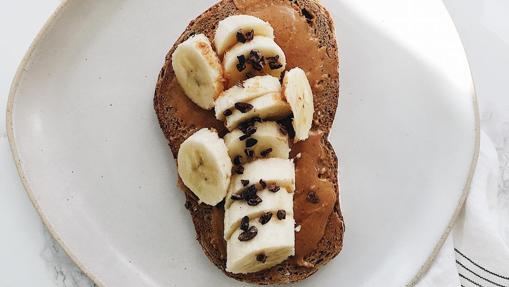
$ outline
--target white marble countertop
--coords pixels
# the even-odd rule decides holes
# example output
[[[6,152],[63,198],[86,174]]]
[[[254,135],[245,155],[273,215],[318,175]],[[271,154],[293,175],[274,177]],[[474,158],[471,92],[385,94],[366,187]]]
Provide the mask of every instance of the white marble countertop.
[[[22,187],[12,160],[6,135],[5,122],[5,110],[10,83],[18,65],[36,33],[59,3],[59,0],[19,0],[5,2],[0,10],[0,97],[0,227],[2,234],[0,241],[0,286],[12,287],[23,286],[95,286],[70,260],[45,229]],[[482,128],[495,144],[499,155],[501,172],[500,185],[500,196],[509,196],[509,17],[509,2],[505,0],[444,0],[456,24],[468,55],[480,104]]]

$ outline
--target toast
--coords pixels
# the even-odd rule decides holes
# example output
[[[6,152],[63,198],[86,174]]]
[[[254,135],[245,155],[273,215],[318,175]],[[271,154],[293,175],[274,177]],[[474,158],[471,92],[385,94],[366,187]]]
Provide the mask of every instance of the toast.
[[[312,43],[318,49],[323,49],[326,58],[320,59],[322,66],[298,56],[302,46],[300,53],[305,53],[304,43],[278,43],[285,52],[291,49],[298,51],[288,56],[287,69],[298,66],[304,70],[317,69],[322,77],[314,80],[313,90],[315,112],[311,131],[321,131],[323,135],[320,139],[320,145],[324,155],[322,164],[328,167],[326,171],[320,174],[320,178],[329,181],[334,187],[336,199],[332,213],[328,217],[324,234],[314,250],[303,259],[310,264],[303,266],[291,258],[269,269],[247,274],[234,274],[226,271],[225,242],[222,238],[222,204],[215,207],[198,203],[197,197],[179,180],[179,186],[186,194],[186,208],[190,211],[197,235],[197,239],[209,259],[228,276],[241,281],[260,284],[278,284],[294,282],[307,278],[341,252],[345,228],[339,204],[339,186],[337,174],[338,161],[334,151],[327,138],[333,122],[339,97],[339,60],[333,22],[329,13],[316,0],[267,0],[262,2],[268,5],[276,5],[292,11],[306,22],[316,41]],[[176,158],[181,143],[199,129],[206,127],[216,129],[221,137],[228,133],[223,123],[215,118],[213,111],[206,111],[193,104],[184,94],[177,81],[172,67],[171,56],[178,45],[192,35],[202,33],[212,40],[219,21],[229,16],[239,14],[249,14],[239,8],[245,0],[223,0],[207,10],[190,23],[169,51],[159,75],[154,96],[154,107],[162,130],[169,143],[174,158]],[[274,27],[276,34],[285,32]],[[184,111],[180,110],[182,106],[189,107]],[[264,20],[271,21],[257,15]]]

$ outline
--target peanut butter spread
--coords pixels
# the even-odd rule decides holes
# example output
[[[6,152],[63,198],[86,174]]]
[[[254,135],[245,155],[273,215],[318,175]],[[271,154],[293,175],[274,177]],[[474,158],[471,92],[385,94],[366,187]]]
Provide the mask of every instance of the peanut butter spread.
[[[294,216],[297,224],[296,241],[296,246],[295,262],[302,266],[313,266],[304,261],[304,257],[313,251],[324,234],[327,223],[336,202],[336,193],[332,183],[319,177],[323,170],[331,167],[324,166],[326,153],[321,144],[322,132],[311,132],[309,139],[292,146],[291,157],[295,157],[300,154],[296,160],[296,189],[294,199]],[[252,15],[269,22],[274,29],[276,43],[283,49],[287,60],[286,70],[296,67],[300,67],[305,71],[315,95],[322,90],[321,82],[331,75],[337,74],[337,67],[335,61],[330,61],[325,48],[319,46],[318,40],[314,37],[312,27],[308,24],[309,17],[302,16],[303,12],[292,6],[290,1],[270,0],[263,1],[255,0],[233,0],[241,14]],[[216,128],[223,136],[225,129],[223,123],[215,119],[212,111],[205,111],[193,103],[185,94],[179,85],[175,77],[167,88],[171,96],[169,100],[171,108],[175,109],[175,116],[190,126],[198,128]],[[223,227],[224,209],[214,207],[212,214],[212,226],[215,230],[212,243],[226,259],[226,249],[223,237]]]
[[[336,196],[335,189],[332,183],[319,177],[328,167],[324,165],[326,154],[321,143],[323,133],[319,132],[310,132],[310,136],[307,140],[294,144],[291,150],[290,157],[294,158],[295,162],[296,182],[296,188],[294,196],[294,215],[298,231],[295,235],[296,243],[296,249],[295,258],[297,264],[306,266],[309,264],[303,261],[304,257],[313,251],[324,234],[328,219],[333,209],[336,202]]]

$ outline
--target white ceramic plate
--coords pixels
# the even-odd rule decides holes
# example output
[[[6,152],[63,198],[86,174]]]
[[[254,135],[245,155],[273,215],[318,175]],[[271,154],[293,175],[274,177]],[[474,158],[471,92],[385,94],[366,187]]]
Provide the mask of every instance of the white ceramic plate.
[[[167,50],[191,19],[213,4],[211,0],[194,2],[161,0],[143,1],[130,0],[88,1],[68,0],[53,16],[38,37],[20,68],[11,92],[8,113],[8,134],[20,174],[31,199],[52,233],[84,271],[101,286],[234,286],[236,282],[226,277],[210,263],[197,243],[191,219],[184,207],[184,197],[176,187],[175,164],[154,115],[152,100],[156,78]],[[478,124],[473,86],[462,46],[447,12],[439,0],[417,1],[395,0],[322,0],[335,19],[341,55],[341,98],[331,138],[340,160],[341,201],[346,223],[346,235],[342,254],[305,282],[302,286],[400,286],[414,283],[427,267],[443,241],[463,201],[477,157]]]

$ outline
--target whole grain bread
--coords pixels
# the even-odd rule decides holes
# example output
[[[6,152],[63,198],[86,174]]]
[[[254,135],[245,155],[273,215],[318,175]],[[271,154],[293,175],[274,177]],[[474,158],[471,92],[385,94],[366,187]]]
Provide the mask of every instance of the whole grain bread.
[[[330,13],[315,0],[272,0],[291,7],[299,12],[300,17],[305,17],[318,42],[318,47],[326,49],[329,64],[336,66],[334,72],[328,74],[320,83],[321,89],[313,90],[315,111],[312,130],[320,130],[326,134],[322,139],[322,145],[327,154],[326,165],[330,167],[322,177],[333,183],[338,198],[333,211],[329,217],[325,233],[315,250],[304,259],[308,262],[313,263],[314,267],[305,267],[297,265],[293,260],[287,260],[271,268],[254,273],[246,274],[233,274],[225,271],[226,258],[224,248],[225,242],[216,242],[218,237],[214,226],[214,211],[222,206],[214,207],[203,204],[198,204],[197,198],[182,184],[178,185],[185,192],[186,200],[186,206],[191,214],[197,235],[197,239],[206,254],[212,262],[228,276],[242,281],[260,284],[278,284],[294,282],[307,278],[337,255],[342,249],[344,225],[339,205],[339,185],[337,175],[338,161],[333,149],[327,138],[333,122],[338,101],[339,79],[338,68],[339,62],[333,22]],[[222,122],[215,120],[213,112],[198,109],[194,110],[204,121],[190,123],[178,113],[178,108],[171,98],[178,94],[183,94],[177,83],[171,62],[171,55],[177,46],[193,34],[202,33],[213,39],[214,32],[219,21],[229,16],[241,13],[236,5],[235,0],[222,0],[207,10],[190,23],[169,51],[159,75],[154,97],[154,106],[161,128],[168,141],[175,159],[181,143],[192,134],[203,127],[214,127],[222,137],[227,132]],[[200,123],[206,123],[210,126],[205,126]]]

